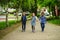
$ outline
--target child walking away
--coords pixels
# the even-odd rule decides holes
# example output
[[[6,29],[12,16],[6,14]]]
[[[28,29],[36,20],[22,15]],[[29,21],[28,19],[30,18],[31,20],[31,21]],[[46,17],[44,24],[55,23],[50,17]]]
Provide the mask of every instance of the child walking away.
[[[44,12],[41,12],[41,17],[39,18],[41,26],[42,32],[44,32],[45,25],[46,21],[46,17],[44,16]]]
[[[22,32],[25,32],[26,28],[26,21],[27,19],[24,11],[22,14],[21,22],[22,20]]]
[[[36,32],[35,31],[36,19],[35,13],[32,13],[32,20],[31,20],[32,32]]]

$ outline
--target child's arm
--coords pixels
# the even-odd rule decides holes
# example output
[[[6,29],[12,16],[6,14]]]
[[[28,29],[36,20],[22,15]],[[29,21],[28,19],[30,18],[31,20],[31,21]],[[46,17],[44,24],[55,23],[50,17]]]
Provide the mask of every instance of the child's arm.
[[[46,20],[46,16],[45,19],[45,24],[47,21]]]
[[[39,17],[39,22],[41,18],[42,17]]]
[[[27,18],[26,16],[26,20],[27,22]]]
[[[38,17],[36,15],[36,21],[39,21]]]

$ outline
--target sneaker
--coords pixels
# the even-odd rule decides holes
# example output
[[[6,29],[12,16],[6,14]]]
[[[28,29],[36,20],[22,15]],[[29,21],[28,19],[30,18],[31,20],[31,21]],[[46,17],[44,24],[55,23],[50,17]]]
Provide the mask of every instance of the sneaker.
[[[34,33],[36,32],[32,30],[33,34]]]

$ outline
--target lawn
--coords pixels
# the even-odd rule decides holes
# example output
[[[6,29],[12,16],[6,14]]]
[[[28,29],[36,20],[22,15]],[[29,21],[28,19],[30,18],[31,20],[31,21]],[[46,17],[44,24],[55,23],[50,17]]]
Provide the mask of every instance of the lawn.
[[[6,27],[6,22],[2,21],[1,23],[0,21],[0,30],[7,28]],[[17,23],[13,20],[14,21],[9,21],[8,24],[9,22],[9,27],[10,27],[15,24]]]
[[[60,25],[60,19],[52,19],[54,20],[49,20],[48,22],[58,25]]]

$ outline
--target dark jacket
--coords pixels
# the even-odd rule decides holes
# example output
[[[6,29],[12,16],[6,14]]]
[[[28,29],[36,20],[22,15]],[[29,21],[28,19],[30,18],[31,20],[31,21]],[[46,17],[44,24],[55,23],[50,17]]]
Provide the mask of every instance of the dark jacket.
[[[22,23],[25,24],[27,20],[26,16],[22,16],[21,19]]]

